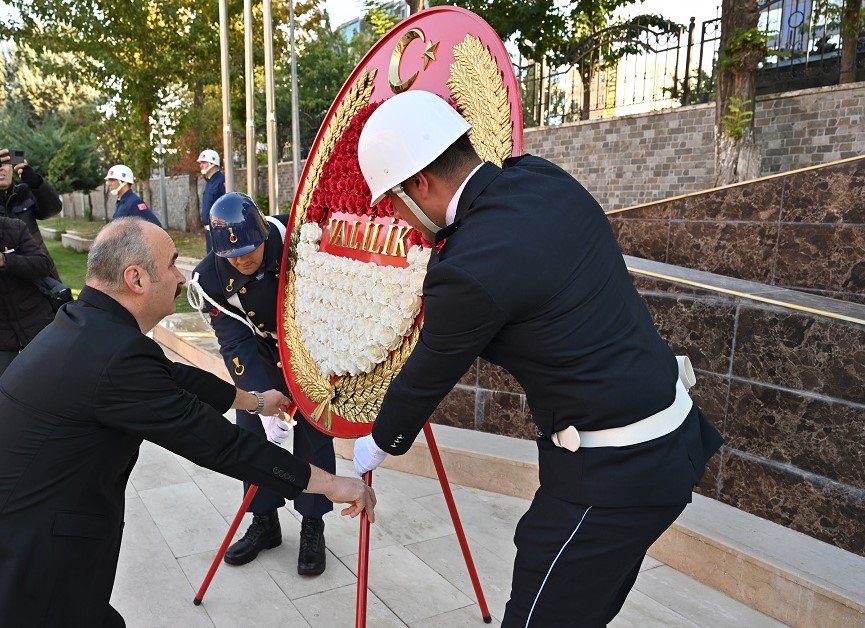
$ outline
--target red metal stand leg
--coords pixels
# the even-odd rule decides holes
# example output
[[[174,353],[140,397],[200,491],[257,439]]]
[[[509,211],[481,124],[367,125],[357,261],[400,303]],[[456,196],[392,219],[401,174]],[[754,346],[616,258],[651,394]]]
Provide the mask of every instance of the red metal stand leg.
[[[431,455],[444,496],[465,561],[466,565],[478,602],[484,623],[491,623],[492,619],[486,603],[482,589],[465,535],[441,459],[431,426],[427,421],[423,429]]]
[[[250,485],[237,513],[222,543],[193,601],[194,605],[200,605],[207,590],[216,572],[241,521],[258,489],[257,485]]]
[[[368,584],[369,544],[370,522],[365,512],[361,512],[360,524],[358,566],[358,574],[356,604],[356,628],[366,628],[366,623],[367,597]],[[368,471],[363,477],[368,486],[372,486],[372,471]]]

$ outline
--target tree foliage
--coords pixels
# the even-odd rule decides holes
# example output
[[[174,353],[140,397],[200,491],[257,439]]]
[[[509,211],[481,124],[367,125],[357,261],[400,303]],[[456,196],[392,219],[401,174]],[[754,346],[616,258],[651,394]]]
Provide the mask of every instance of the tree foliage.
[[[680,32],[681,26],[659,15],[646,14],[628,18],[619,18],[614,13],[621,8],[636,4],[638,0],[571,0],[567,2],[555,0],[458,0],[454,3],[471,10],[485,19],[503,40],[513,40],[524,59],[554,67],[570,66],[575,68],[580,76],[583,90],[580,117],[587,120],[589,114],[591,88],[594,76],[600,71],[614,66],[625,56],[653,50],[658,40],[668,34]],[[545,95],[539,90],[534,90],[541,100]],[[535,80],[543,80],[543,75],[535,74]],[[434,4],[445,4],[444,0],[435,0]]]
[[[68,79],[74,79],[100,89],[107,97],[106,118],[108,123],[101,134],[109,161],[124,161],[142,178],[148,173],[161,138],[155,133],[154,125],[169,97],[178,98],[194,113],[200,111],[201,102],[196,103],[196,96],[203,94],[205,86],[219,84],[220,70],[218,1],[214,0],[144,0],[133,2],[117,2],[113,0],[8,0],[21,16],[18,22],[5,24],[2,34],[39,52],[48,51],[55,54],[74,54],[79,61],[78,67],[67,65],[56,68]],[[232,84],[242,95],[243,0],[229,0],[232,77],[241,77]],[[255,3],[256,25],[254,31],[258,65],[262,54],[261,1]],[[287,45],[285,32],[275,29],[274,49],[276,55],[284,55]],[[288,22],[288,3],[274,3],[274,22]],[[188,115],[183,117],[186,124],[195,125]]]
[[[90,191],[102,182],[103,169],[96,148],[95,137],[91,128],[83,122],[87,114],[79,109],[46,113],[41,119],[34,118],[23,102],[8,106],[0,113],[0,135],[6,143],[4,147],[24,149],[27,162],[38,172],[47,177],[58,192]]]
[[[29,164],[49,179],[59,192],[88,191],[102,182],[102,166],[97,148],[95,130],[101,114],[97,111],[100,95],[98,91],[87,86],[64,80],[54,69],[68,65],[76,67],[77,59],[72,55],[61,55],[38,51],[24,46],[7,45],[4,55],[6,66],[5,98],[0,109],[0,134],[6,146],[23,149]]]

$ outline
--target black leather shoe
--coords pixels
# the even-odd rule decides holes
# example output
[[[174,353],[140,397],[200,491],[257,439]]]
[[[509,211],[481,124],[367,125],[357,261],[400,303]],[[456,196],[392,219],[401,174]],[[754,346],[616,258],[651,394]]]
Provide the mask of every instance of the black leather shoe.
[[[325,570],[326,562],[325,541],[323,533],[324,529],[324,523],[322,519],[307,518],[303,517],[300,535],[300,545],[297,570],[299,575],[319,575]]]
[[[242,565],[254,560],[261,550],[275,548],[282,543],[281,529],[277,511],[275,510],[265,513],[254,513],[253,521],[242,538],[230,546],[223,558],[226,563],[232,565]]]

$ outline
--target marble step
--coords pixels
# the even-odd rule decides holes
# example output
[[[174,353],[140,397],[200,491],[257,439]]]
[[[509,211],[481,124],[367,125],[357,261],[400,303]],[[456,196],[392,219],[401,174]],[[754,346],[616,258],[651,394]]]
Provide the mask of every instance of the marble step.
[[[865,627],[865,558],[848,552],[695,493],[694,500],[679,519],[650,549],[649,555],[704,584],[788,625],[796,627]],[[456,484],[529,499],[537,488],[537,457],[534,442],[445,426],[433,425],[433,432],[450,481]],[[195,313],[170,316],[153,331],[154,338],[186,360],[229,379],[216,342],[207,324]],[[422,434],[408,454],[387,459],[384,466],[424,477],[436,478],[427,443]],[[352,459],[352,440],[336,439],[338,456]]]

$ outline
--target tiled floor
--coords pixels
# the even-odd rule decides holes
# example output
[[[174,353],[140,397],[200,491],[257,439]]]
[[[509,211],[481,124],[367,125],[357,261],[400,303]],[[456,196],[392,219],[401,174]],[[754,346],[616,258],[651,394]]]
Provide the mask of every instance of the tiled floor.
[[[123,614],[130,628],[183,627],[354,627],[359,522],[333,513],[326,516],[327,571],[319,577],[301,577],[295,572],[300,521],[290,507],[280,511],[284,543],[241,568],[221,565],[200,607],[191,602],[242,498],[240,482],[201,468],[154,445],[145,442],[127,492],[126,527],[112,603]],[[415,628],[484,626],[437,481],[382,468],[373,477],[380,503],[371,536],[367,625],[371,628],[410,627]],[[646,560],[636,586],[612,628],[711,627],[746,626],[753,628],[784,626],[650,558]],[[452,486],[495,626],[499,624],[509,593],[515,524],[529,503],[525,500],[458,486]],[[338,473],[353,474],[352,463],[338,459]],[[249,523],[247,515],[239,530],[240,535]]]

